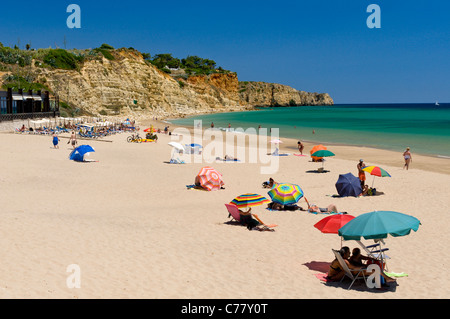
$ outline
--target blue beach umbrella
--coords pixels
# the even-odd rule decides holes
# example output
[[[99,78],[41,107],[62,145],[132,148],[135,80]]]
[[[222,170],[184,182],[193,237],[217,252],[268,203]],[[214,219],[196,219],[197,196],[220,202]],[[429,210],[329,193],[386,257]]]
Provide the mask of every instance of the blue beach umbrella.
[[[196,143],[193,143],[189,144],[185,144],[191,147],[197,147],[202,148],[202,145]]]
[[[359,179],[351,173],[346,173],[348,174],[340,174],[338,180],[335,185],[338,193],[341,197],[349,196],[353,196],[355,197],[359,196],[362,192],[361,183]]]
[[[373,211],[375,212],[366,213],[358,216],[350,221],[338,230],[338,234],[343,237],[344,240],[360,240],[362,236],[364,239],[380,239],[387,238],[388,234],[394,237],[404,236],[409,234],[412,230],[417,231],[421,223],[418,219],[412,216],[397,212],[391,211]]]
[[[82,162],[84,161],[84,157],[86,153],[95,152],[95,150],[89,145],[81,145],[76,148],[70,153],[69,158],[71,160]]]

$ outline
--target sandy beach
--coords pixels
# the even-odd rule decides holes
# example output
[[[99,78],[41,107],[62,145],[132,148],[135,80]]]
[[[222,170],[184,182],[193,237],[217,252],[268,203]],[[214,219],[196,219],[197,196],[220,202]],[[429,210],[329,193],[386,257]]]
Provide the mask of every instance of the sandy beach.
[[[72,148],[62,134],[59,149],[54,149],[50,136],[0,133],[0,188],[1,212],[0,241],[2,248],[0,298],[116,298],[185,299],[198,298],[293,299],[330,298],[347,299],[446,299],[450,297],[450,279],[446,269],[450,259],[447,253],[449,218],[445,210],[449,206],[450,160],[414,155],[410,170],[404,170],[402,155],[394,152],[361,147],[339,146],[328,147],[337,155],[324,163],[327,173],[313,173],[323,164],[311,162],[310,157],[288,156],[280,157],[277,173],[262,176],[259,163],[237,162],[169,164],[171,148],[168,144],[175,136],[160,134],[157,143],[126,143],[127,133],[118,134],[99,140],[79,140],[79,144],[90,144],[96,151],[88,157],[96,162],[78,163],[67,159]],[[262,206],[252,209],[265,222],[279,225],[274,232],[249,231],[245,227],[228,224],[228,213],[224,205],[240,194],[251,192],[267,196],[267,190],[260,185],[270,177],[279,182],[288,182],[300,185],[309,201],[325,207],[332,203],[340,210],[355,216],[376,210],[396,211],[417,217],[422,222],[419,230],[407,236],[387,239],[389,271],[408,274],[384,290],[371,290],[361,283],[347,290],[349,282],[325,284],[316,277],[334,258],[331,249],[340,249],[341,241],[338,235],[320,233],[313,225],[327,215],[296,211],[291,212],[271,211]],[[338,175],[351,172],[356,176],[356,164],[361,157],[369,165],[380,165],[391,174],[391,178],[375,178],[374,187],[385,194],[379,196],[334,198]],[[209,192],[187,188],[203,166],[212,166],[224,175],[225,189]],[[81,288],[68,288],[68,265],[79,265]],[[281,151],[295,153],[296,141],[283,139]],[[353,241],[345,241],[350,250],[358,245]],[[311,144],[305,144],[304,154],[309,155]],[[368,185],[372,184],[373,177],[366,173]],[[164,123],[154,122],[157,127],[164,128]],[[302,198],[298,205],[307,207]]]

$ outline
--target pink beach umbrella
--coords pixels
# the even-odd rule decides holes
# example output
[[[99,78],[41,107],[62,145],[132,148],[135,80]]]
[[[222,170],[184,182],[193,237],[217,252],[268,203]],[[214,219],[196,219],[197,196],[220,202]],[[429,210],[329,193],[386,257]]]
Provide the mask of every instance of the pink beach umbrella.
[[[206,166],[208,167],[203,167],[198,174],[196,178],[202,187],[208,190],[209,191],[215,190],[219,190],[224,184],[223,180],[222,179],[222,174],[217,171],[214,168]]]

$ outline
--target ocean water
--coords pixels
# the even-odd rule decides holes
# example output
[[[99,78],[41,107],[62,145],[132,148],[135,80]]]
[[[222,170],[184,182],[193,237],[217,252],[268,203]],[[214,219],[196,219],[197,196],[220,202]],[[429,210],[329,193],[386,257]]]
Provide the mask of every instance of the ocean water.
[[[261,108],[255,111],[210,114],[174,120],[169,121],[175,124],[193,126],[195,120],[203,120],[203,127],[209,127],[212,121],[216,128],[227,128],[229,123],[234,128],[241,128],[245,129],[252,127],[279,128],[280,137],[284,137],[314,142],[372,147],[403,152],[407,146],[414,153],[450,158],[450,103],[437,105],[433,104],[352,104],[348,105],[285,107]]]

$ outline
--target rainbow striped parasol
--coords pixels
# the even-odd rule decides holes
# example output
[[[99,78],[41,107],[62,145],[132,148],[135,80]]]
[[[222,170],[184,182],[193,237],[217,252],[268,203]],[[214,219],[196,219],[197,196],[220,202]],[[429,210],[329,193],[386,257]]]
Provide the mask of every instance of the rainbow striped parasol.
[[[294,204],[298,202],[302,198],[304,194],[302,190],[299,186],[295,184],[285,183],[281,183],[272,188],[268,193],[271,198],[273,202],[276,202],[280,204]]]
[[[362,169],[362,170],[367,172],[374,176],[372,184],[372,188],[373,187],[375,176],[382,177],[391,177],[391,176],[388,172],[381,168],[377,166],[367,166],[363,168]]]
[[[196,178],[202,187],[208,190],[208,191],[217,190],[221,188],[224,184],[223,180],[222,179],[222,175],[213,168],[206,166],[208,167],[203,167],[198,174]]]
[[[271,201],[261,195],[253,193],[245,193],[247,194],[240,195],[233,199],[230,203],[235,205],[239,208],[242,208],[253,207],[265,204],[270,202]]]
[[[381,168],[377,166],[367,166],[362,169],[363,170],[370,173],[372,175],[380,177],[391,177],[391,176],[388,172]]]

